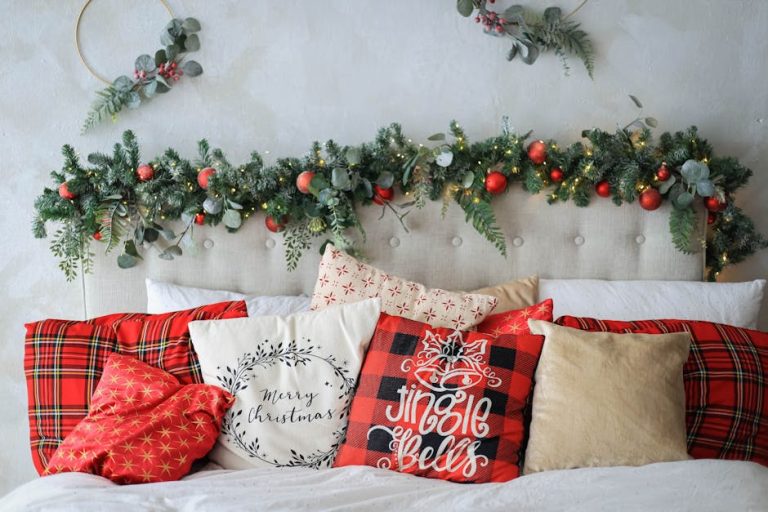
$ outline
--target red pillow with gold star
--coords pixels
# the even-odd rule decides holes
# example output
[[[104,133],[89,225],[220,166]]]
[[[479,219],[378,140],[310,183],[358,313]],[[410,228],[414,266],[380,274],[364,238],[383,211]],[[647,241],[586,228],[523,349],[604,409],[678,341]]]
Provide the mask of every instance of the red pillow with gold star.
[[[528,319],[541,320],[553,322],[553,303],[552,299],[547,299],[539,303],[522,309],[512,310],[488,316],[483,322],[476,326],[476,331],[497,336],[504,334],[512,334],[516,335],[531,334],[527,324]]]
[[[131,484],[177,480],[189,472],[194,461],[205,456],[212,448],[218,436],[223,415],[235,400],[231,394],[219,387],[203,384],[181,384],[173,375],[128,356],[112,353],[107,361],[102,377],[93,396],[89,413],[63,441],[50,460],[46,473],[79,472],[96,474],[121,484]]]

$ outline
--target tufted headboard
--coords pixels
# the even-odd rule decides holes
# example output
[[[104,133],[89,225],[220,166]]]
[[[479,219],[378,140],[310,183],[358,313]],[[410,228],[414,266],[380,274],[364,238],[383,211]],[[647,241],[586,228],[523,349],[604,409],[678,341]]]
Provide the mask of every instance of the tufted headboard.
[[[588,208],[578,208],[572,203],[547,205],[544,194],[533,196],[517,188],[493,204],[498,221],[507,238],[508,254],[505,258],[464,220],[464,213],[453,203],[445,218],[441,220],[439,204],[429,204],[405,217],[411,233],[406,233],[390,211],[380,221],[381,209],[374,207],[362,208],[360,214],[367,231],[367,243],[362,247],[369,262],[389,272],[436,287],[451,289],[471,289],[537,273],[544,278],[569,278],[702,280],[704,266],[703,253],[686,255],[674,249],[668,227],[669,205],[649,213],[635,204],[617,207],[608,200],[595,200]],[[144,261],[134,269],[122,270],[116,266],[115,255],[97,255],[94,273],[83,277],[84,315],[92,316],[119,311],[144,311],[146,306],[144,278],[149,277],[184,285],[265,295],[312,293],[320,257],[317,248],[326,237],[319,237],[316,244],[304,255],[295,271],[286,271],[281,236],[264,229],[263,216],[246,223],[239,233],[232,235],[222,228],[195,228],[194,237],[201,244],[197,254],[187,254],[173,261],[162,260],[153,252],[146,252]]]

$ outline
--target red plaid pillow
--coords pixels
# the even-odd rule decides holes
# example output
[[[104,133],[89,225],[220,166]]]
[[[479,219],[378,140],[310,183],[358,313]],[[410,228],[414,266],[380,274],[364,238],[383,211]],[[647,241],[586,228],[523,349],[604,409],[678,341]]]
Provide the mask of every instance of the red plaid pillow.
[[[33,462],[38,472],[42,475],[50,458],[66,436],[87,414],[91,397],[99,381],[108,356],[113,352],[129,353],[150,364],[164,368],[177,375],[188,376],[196,382],[202,382],[197,361],[189,345],[187,331],[185,339],[180,331],[181,323],[199,319],[229,318],[247,316],[245,302],[239,301],[199,307],[192,310],[159,315],[133,314],[114,314],[83,321],[71,321],[50,319],[26,324],[24,364],[28,395],[28,412],[30,431],[30,444]],[[159,319],[164,322],[169,336],[166,344],[156,339],[149,350],[137,350],[137,345],[144,346],[125,337],[119,340],[115,330],[123,322],[143,324],[145,318]]]
[[[768,333],[704,321],[662,320],[628,321],[614,321],[564,316],[557,320],[557,324],[589,331],[627,332],[655,334],[686,331],[691,333],[692,341],[689,358],[684,366],[684,379],[686,395],[686,416],[689,452],[692,457],[748,460],[768,465],[768,369]]]
[[[497,336],[501,334],[530,334],[527,322],[530,319],[553,322],[553,303],[552,299],[547,299],[537,304],[520,309],[490,315],[476,327],[477,331]]]
[[[530,335],[503,335],[496,337],[476,332],[464,332],[446,328],[436,328],[420,322],[382,314],[361,371],[358,388],[352,404],[346,438],[338,453],[334,466],[369,465],[427,477],[463,482],[499,482],[516,478],[520,473],[519,461],[525,432],[523,411],[532,389],[532,380],[543,343],[543,337]]]

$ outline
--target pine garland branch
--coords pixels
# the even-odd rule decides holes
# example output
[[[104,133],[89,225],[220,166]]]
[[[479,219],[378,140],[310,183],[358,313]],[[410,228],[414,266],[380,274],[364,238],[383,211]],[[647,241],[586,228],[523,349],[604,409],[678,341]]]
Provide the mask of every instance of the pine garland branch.
[[[698,248],[695,246],[694,241],[696,230],[697,215],[695,210],[690,206],[686,208],[673,208],[670,215],[669,224],[673,243],[678,250],[686,254],[697,252]]]

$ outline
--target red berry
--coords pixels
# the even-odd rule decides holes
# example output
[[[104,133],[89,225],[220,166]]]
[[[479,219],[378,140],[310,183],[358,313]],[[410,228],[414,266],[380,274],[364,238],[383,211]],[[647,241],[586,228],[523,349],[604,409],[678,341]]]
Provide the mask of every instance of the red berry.
[[[503,32],[504,30],[503,26],[501,25],[497,25],[496,27],[496,31],[499,33]]]
[[[311,171],[304,171],[298,175],[296,181],[296,186],[299,191],[304,194],[310,193],[310,186],[311,182],[315,175],[315,173]]]
[[[374,185],[374,195],[372,199],[375,204],[382,205],[386,202],[391,201],[394,196],[394,189],[390,187],[391,188],[383,188],[378,185]]]
[[[96,231],[92,236],[95,240],[99,241],[102,239],[102,235],[100,231]]]
[[[68,182],[64,182],[59,186],[58,190],[60,197],[67,200],[71,200],[76,199],[77,195],[71,192],[68,187]]]
[[[550,179],[554,182],[558,183],[562,181],[564,179],[564,175],[563,171],[559,168],[555,168],[550,171]]]
[[[610,197],[611,193],[611,185],[606,179],[597,183],[595,188],[598,195],[602,197]]]
[[[199,172],[197,176],[197,180],[199,185],[202,189],[207,190],[209,186],[209,181],[210,177],[216,174],[216,169],[209,167],[203,169]]]
[[[653,188],[649,188],[641,194],[639,198],[639,202],[642,208],[646,210],[651,211],[656,210],[660,206],[662,201],[662,197],[660,193],[657,189]]]
[[[478,24],[481,20],[480,16],[476,16],[475,19],[475,20]]]
[[[497,171],[493,171],[486,176],[484,183],[485,189],[491,194],[496,195],[501,193],[505,191],[507,186],[507,179],[505,175]]]
[[[205,221],[205,214],[203,213],[197,213],[194,218],[194,222],[199,225],[203,225]]]
[[[717,213],[713,212],[708,212],[707,219],[707,224],[710,225],[714,223],[716,221],[717,217]]]

